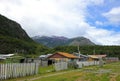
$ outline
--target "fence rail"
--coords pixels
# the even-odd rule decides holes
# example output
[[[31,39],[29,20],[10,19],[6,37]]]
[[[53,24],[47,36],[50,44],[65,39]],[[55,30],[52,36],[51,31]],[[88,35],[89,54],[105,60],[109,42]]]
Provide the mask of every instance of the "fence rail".
[[[37,74],[38,72],[38,64],[36,63],[10,63],[6,64],[0,64],[0,80],[4,80],[10,78],[14,78],[26,76],[31,75]]]

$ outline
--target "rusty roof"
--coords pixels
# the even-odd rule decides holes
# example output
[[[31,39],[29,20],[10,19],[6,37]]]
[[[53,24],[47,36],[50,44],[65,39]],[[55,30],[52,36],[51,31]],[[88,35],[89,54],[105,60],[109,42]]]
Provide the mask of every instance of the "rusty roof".
[[[64,52],[57,52],[57,54],[59,54],[68,58],[77,58],[77,56],[75,56],[72,54],[71,54]]]

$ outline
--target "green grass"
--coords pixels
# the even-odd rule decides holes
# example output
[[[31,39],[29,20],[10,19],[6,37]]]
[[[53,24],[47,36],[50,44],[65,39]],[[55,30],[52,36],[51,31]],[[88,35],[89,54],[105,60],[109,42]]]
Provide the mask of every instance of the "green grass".
[[[53,65],[49,65],[51,66],[41,67],[39,69],[39,74],[49,73],[50,72],[54,72],[55,70]]]
[[[67,71],[67,73],[63,74],[65,73],[61,74],[58,74],[54,76],[46,77],[36,80],[33,81],[74,81],[74,79],[75,79],[82,75],[80,72],[81,71],[70,71],[72,72]],[[61,71],[61,73],[62,73],[62,72]]]
[[[9,81],[29,81],[31,79],[35,79],[31,81],[120,81],[120,62],[116,62],[118,63],[113,63],[104,65],[103,67],[95,66],[85,67],[81,69],[69,70],[57,72],[53,72],[54,71],[53,66],[51,66],[43,68],[43,67],[39,69],[40,73],[39,75],[26,77],[17,79],[6,80]],[[47,70],[50,70],[51,72],[47,72]]]
[[[97,66],[87,67],[84,68],[79,71],[74,71],[72,72],[59,75],[52,76],[48,77],[44,77],[33,81],[49,81],[47,80],[52,81],[115,81],[113,80],[118,81],[120,81],[120,68],[119,70],[120,66],[120,62],[116,63],[107,64],[102,67]]]

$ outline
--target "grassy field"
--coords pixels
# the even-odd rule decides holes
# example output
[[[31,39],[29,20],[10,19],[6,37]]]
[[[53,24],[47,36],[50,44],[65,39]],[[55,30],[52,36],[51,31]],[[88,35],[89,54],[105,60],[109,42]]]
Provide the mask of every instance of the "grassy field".
[[[44,74],[44,71],[46,70],[43,70],[42,74],[40,74],[36,76],[32,77],[33,76],[17,79],[5,80],[8,81],[120,81],[120,62],[115,63],[107,64],[102,67],[96,66],[86,67],[81,69],[71,70],[64,71],[60,72],[52,72]]]
[[[50,66],[44,67],[40,67],[39,70],[39,74],[43,74],[51,72],[54,72],[55,70],[53,66],[52,65]]]

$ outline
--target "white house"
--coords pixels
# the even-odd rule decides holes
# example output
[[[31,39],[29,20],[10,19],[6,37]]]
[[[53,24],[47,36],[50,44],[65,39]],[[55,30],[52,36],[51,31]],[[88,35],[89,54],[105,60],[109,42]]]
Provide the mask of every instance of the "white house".
[[[15,54],[0,54],[0,59],[3,60],[9,58]]]

